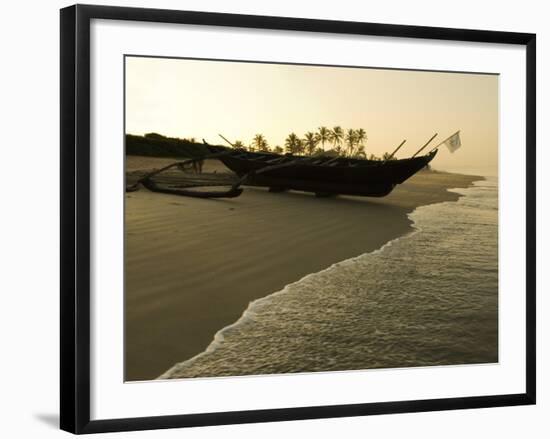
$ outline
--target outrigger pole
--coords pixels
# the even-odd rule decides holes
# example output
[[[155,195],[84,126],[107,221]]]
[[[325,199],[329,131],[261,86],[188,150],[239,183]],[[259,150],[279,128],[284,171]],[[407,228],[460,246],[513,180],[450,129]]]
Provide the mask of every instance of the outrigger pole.
[[[439,133],[435,133],[418,151],[410,158],[412,158],[416,157],[421,151],[425,149],[428,145],[438,134]]]

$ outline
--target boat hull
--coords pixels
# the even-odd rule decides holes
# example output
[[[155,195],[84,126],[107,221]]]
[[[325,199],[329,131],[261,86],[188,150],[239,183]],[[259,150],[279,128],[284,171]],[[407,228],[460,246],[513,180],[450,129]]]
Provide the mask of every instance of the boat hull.
[[[339,159],[333,162],[325,161],[327,165],[322,164],[323,159],[308,157],[283,156],[271,153],[255,153],[208,146],[211,152],[217,154],[226,150],[228,154],[218,157],[221,162],[240,177],[245,179],[243,184],[269,187],[275,191],[294,190],[312,192],[324,195],[351,195],[377,197],[387,196],[397,185],[402,183],[426,166],[435,157],[435,152],[425,156],[409,159],[386,161],[388,162],[354,159]]]

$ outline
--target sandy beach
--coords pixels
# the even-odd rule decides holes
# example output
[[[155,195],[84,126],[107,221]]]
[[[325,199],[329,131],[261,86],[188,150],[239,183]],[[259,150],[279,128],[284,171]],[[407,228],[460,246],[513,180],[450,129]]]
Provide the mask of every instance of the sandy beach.
[[[337,262],[375,250],[387,242],[410,231],[411,223],[406,215],[418,206],[457,199],[459,195],[448,192],[447,188],[466,187],[481,177],[436,172],[420,172],[384,198],[337,197],[320,199],[304,192],[268,193],[267,189],[247,187],[239,198],[218,200],[190,198],[140,191],[126,194],[125,317],[126,381],[155,379],[176,363],[190,358],[207,348],[217,331],[237,320],[251,301],[274,292],[310,273],[319,271]],[[147,169],[161,166],[174,160],[128,156],[127,170]],[[217,160],[205,163],[204,172],[226,172]]]

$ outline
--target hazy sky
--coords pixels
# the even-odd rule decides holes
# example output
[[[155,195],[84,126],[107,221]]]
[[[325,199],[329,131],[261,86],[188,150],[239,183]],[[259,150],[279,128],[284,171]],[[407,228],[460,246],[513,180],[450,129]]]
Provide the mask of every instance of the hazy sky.
[[[293,131],[300,136],[321,126],[349,128],[364,128],[367,133],[366,152],[378,155],[394,149],[404,138],[408,140],[396,157],[401,158],[410,156],[435,133],[440,133],[433,142],[434,146],[456,131],[461,130],[462,147],[452,155],[443,147],[433,163],[434,168],[496,175],[498,163],[498,76],[490,75],[426,72],[375,69],[285,65],[156,58],[126,57],[126,132],[133,134],[156,132],[167,136],[204,138],[210,143],[223,144],[218,132],[232,141],[240,140],[248,145],[257,132],[266,137],[270,146],[284,146],[284,138]]]

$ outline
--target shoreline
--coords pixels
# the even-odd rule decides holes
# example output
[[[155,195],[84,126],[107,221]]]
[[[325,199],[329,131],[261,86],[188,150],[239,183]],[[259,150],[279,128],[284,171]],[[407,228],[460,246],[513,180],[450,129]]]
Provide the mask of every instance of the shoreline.
[[[340,262],[378,250],[388,243],[413,231],[412,222],[407,216],[417,207],[447,201],[456,201],[462,196],[447,189],[468,187],[482,177],[437,172],[420,172],[386,197],[378,199],[347,197],[320,199],[301,193],[272,194],[261,188],[246,188],[242,196],[232,201],[190,199],[142,191],[126,195],[126,246],[125,339],[126,381],[149,380],[161,376],[177,364],[190,360],[203,352],[213,343],[216,334],[240,320],[252,302],[280,292],[288,285]]]
[[[345,260],[336,262],[318,272],[306,274],[305,276],[287,285],[282,289],[251,301],[238,319],[229,325],[222,328],[216,332],[211,342],[205,350],[190,358],[175,364],[168,369],[155,379],[158,380],[183,379],[187,376],[180,376],[180,371],[202,357],[214,351],[224,338],[223,333],[245,321],[249,313],[253,312],[253,308],[258,305],[263,301],[287,292],[289,287],[305,280],[309,277],[324,272],[329,271],[334,267],[343,264],[350,263],[366,255],[375,254],[382,251],[387,247],[399,240],[421,231],[422,230],[413,225],[415,221],[411,220],[412,222],[410,231],[402,235],[396,237],[385,243],[379,248],[373,250]],[[408,218],[417,208],[429,206],[429,203],[416,208],[411,212],[407,214]],[[459,188],[446,188],[452,194],[452,190]],[[442,201],[442,203],[449,202],[455,201]],[[459,198],[465,195],[459,194]],[[214,377],[207,376],[204,378],[210,378]],[[192,377],[196,379],[202,377]],[[473,186],[474,181],[469,187]]]
[[[234,322],[229,325],[222,328],[216,332],[211,342],[206,349],[191,358],[175,364],[168,369],[154,380],[184,379],[188,377],[178,375],[180,369],[190,364],[216,349],[220,342],[219,339],[221,337],[223,342],[223,333],[238,325],[247,318],[247,313],[253,312],[253,308],[263,301],[278,295],[286,293],[293,284],[297,284],[307,279],[311,276],[317,275],[329,271],[335,266],[352,262],[366,255],[383,251],[386,247],[392,245],[392,243],[417,232],[420,230],[411,227],[412,230],[402,235],[396,237],[385,243],[379,248],[358,255],[344,260],[335,262],[318,272],[310,273],[295,281],[290,284],[285,285],[282,289],[258,298],[250,302],[239,318]],[[205,378],[214,378],[217,376],[207,376]]]
[[[254,373],[232,374],[192,375],[187,375],[189,370],[193,370],[196,361],[201,362],[202,358],[211,354],[216,355],[214,352],[219,346],[223,349],[222,344],[227,336],[232,337],[231,330],[235,329],[251,320],[254,321],[258,306],[261,309],[264,302],[270,303],[276,296],[287,294],[292,294],[292,290],[305,281],[312,277],[315,278],[324,273],[330,273],[333,269],[353,263],[361,259],[366,256],[372,256],[382,252],[389,247],[403,239],[409,238],[423,230],[412,218],[414,213],[420,208],[424,208],[431,205],[424,205],[418,207],[408,214],[413,224],[412,230],[385,243],[379,248],[374,250],[342,261],[336,262],[316,273],[310,273],[290,284],[286,285],[283,289],[259,298],[249,303],[247,307],[236,321],[225,327],[217,331],[213,339],[206,349],[193,357],[181,362],[175,364],[158,377],[155,380],[187,379],[220,378],[235,376],[261,376],[262,374],[258,372]],[[289,374],[307,372],[306,370],[297,372],[280,372],[283,374]],[[450,193],[463,188],[447,188]],[[453,203],[455,201],[444,201],[436,204]],[[330,369],[325,372],[341,371],[339,369]],[[459,195],[459,199],[467,195],[457,192]],[[428,367],[431,365],[421,365],[416,367]],[[468,188],[475,186],[474,181]],[[316,370],[313,372],[322,372],[325,370]],[[454,363],[444,364],[445,365],[455,365]],[[387,366],[393,369],[393,366]],[[485,364],[481,362],[478,364]]]

